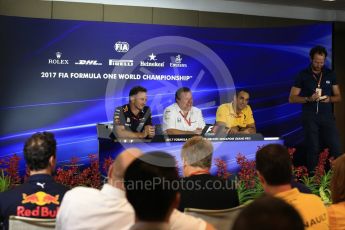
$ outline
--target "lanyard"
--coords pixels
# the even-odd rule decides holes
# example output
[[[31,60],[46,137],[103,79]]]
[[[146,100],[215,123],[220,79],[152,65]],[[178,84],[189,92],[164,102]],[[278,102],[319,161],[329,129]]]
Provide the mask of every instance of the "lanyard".
[[[320,76],[318,81],[317,76],[314,72],[313,75],[313,76],[317,83],[317,87],[320,88],[320,86],[322,78],[322,72],[320,72]],[[318,114],[319,110],[319,101],[317,101],[316,108],[316,114]]]
[[[186,119],[188,115],[188,112],[185,117],[183,114],[183,112],[182,114],[180,110],[179,112],[184,119],[185,121],[188,125],[189,126],[191,126],[191,122],[190,117],[188,120]]]
[[[314,72],[313,75],[313,76],[317,83],[319,89],[320,87],[320,86],[322,78],[322,72],[320,72],[320,76],[318,81],[317,76]]]

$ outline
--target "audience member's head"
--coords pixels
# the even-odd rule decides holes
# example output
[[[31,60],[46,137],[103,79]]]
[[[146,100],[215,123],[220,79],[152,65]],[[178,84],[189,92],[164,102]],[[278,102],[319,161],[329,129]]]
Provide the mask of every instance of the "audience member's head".
[[[188,177],[192,169],[210,169],[212,163],[213,147],[211,142],[202,137],[198,136],[194,136],[186,141],[182,148],[181,156],[182,158],[184,170],[184,175]]]
[[[128,200],[134,208],[137,220],[149,222],[168,222],[173,209],[177,207],[179,202],[179,195],[176,189],[174,189],[174,183],[178,183],[178,171],[177,171],[175,158],[168,154],[163,152],[152,152],[143,155],[133,161],[127,169],[125,173],[125,181],[126,195]]]
[[[31,172],[46,170],[46,173],[52,173],[55,167],[56,157],[56,141],[53,133],[47,132],[41,132],[33,134],[25,143],[24,148],[24,157],[27,165]]]
[[[254,201],[241,211],[234,224],[232,228],[234,230],[250,230],[254,229],[259,230],[288,230],[292,229],[297,230],[303,230],[304,228],[303,220],[297,211],[292,206],[288,204],[284,201],[278,198],[271,196],[264,196],[259,198]]]
[[[256,168],[258,172],[259,178],[265,189],[266,186],[278,186],[290,184],[291,180],[292,172],[292,164],[291,159],[287,150],[283,145],[277,144],[269,144],[258,150],[256,154]]]
[[[137,158],[142,155],[142,153],[140,149],[134,148],[129,148],[118,154],[113,163],[110,167],[108,171],[108,183],[115,187],[119,188],[124,190],[123,181],[125,172],[129,165]]]
[[[331,193],[332,201],[334,204],[345,201],[345,154],[343,154],[335,160],[333,167],[333,172],[331,180]]]

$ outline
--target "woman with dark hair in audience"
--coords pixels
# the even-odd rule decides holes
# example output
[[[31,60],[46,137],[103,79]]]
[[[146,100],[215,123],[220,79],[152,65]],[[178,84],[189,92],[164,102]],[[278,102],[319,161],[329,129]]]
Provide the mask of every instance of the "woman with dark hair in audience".
[[[333,203],[328,209],[330,228],[332,230],[345,230],[345,153],[335,160],[333,170],[333,174],[331,180],[331,194]]]

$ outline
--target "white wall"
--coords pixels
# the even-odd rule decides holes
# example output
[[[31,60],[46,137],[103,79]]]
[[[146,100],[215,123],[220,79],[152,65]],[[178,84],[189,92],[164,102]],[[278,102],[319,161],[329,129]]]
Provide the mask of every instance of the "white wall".
[[[180,9],[202,11],[212,12],[231,13],[251,15],[264,16],[298,19],[316,20],[325,21],[345,21],[345,11],[333,10],[320,9],[304,7],[290,6],[254,3],[235,1],[213,0],[46,0],[50,1],[79,2],[88,3],[95,3],[111,5],[137,6],[146,7],[151,7],[175,9]]]

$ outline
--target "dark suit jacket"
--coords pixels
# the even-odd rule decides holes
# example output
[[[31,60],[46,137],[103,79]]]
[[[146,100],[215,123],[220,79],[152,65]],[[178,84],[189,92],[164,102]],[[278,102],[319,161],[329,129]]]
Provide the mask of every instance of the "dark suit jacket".
[[[181,201],[178,209],[183,212],[185,208],[212,209],[212,210],[219,209],[225,209],[235,207],[239,205],[239,201],[236,188],[235,190],[235,182],[232,183],[230,180],[225,180],[221,178],[207,174],[201,174],[197,175],[193,175],[189,177],[182,178],[181,181],[180,194],[181,192]]]

